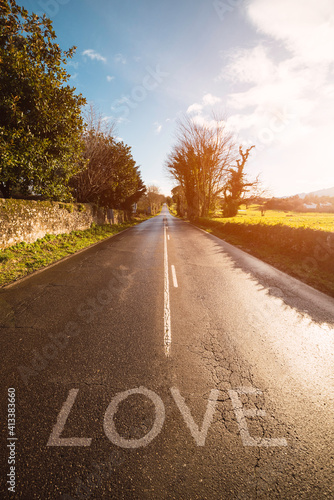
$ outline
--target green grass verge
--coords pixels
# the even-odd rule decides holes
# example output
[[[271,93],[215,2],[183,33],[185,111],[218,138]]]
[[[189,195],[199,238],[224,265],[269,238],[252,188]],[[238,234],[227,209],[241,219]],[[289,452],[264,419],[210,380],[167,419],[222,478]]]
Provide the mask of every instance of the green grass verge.
[[[298,279],[327,294],[334,297],[334,233],[302,227],[293,227],[282,224],[252,224],[233,222],[228,219],[219,220],[215,219],[200,218],[195,225],[234,245],[239,247],[251,254]]]
[[[49,234],[33,243],[29,244],[23,242],[0,251],[0,286],[6,285],[35,271],[54,263],[67,256],[109,237],[150,218],[151,217],[141,217],[125,223],[117,225],[112,225],[94,226],[90,229],[79,231],[73,231],[68,234],[51,235]]]
[[[185,218],[177,214],[177,211],[176,204],[173,204],[169,206],[168,205],[168,209],[172,216],[173,215],[175,217],[180,218],[178,219],[182,219],[184,220]]]

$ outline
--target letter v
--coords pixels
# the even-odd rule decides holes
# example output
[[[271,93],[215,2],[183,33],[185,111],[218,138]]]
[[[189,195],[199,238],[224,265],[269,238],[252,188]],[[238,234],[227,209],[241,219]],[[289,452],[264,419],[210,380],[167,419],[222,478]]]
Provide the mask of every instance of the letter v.
[[[205,414],[201,430],[199,430],[199,427],[195,422],[191,414],[188,406],[186,405],[185,400],[181,395],[179,390],[176,388],[171,388],[170,390],[177,406],[181,413],[183,417],[186,424],[190,430],[191,434],[196,442],[197,446],[204,446],[207,434],[213,418],[219,393],[219,391],[215,389],[211,390]]]

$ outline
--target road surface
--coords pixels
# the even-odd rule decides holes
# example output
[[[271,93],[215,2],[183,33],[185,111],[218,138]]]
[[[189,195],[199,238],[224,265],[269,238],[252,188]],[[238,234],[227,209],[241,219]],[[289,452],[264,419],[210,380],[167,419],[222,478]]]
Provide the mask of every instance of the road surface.
[[[2,420],[4,424],[1,485],[1,498],[43,499],[72,498],[115,499],[254,499],[258,498],[313,499],[334,498],[333,344],[334,304],[333,300],[234,247],[170,215],[165,206],[161,214],[0,291],[0,313],[2,368]]]

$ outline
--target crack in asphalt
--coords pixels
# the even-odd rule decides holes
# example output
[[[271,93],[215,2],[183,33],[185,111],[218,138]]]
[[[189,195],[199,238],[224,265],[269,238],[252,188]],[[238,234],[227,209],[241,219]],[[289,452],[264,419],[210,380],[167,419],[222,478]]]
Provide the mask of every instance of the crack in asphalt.
[[[240,431],[232,404],[227,391],[242,387],[257,387],[252,371],[246,360],[242,359],[233,344],[229,335],[210,322],[208,312],[204,337],[200,342],[200,346],[188,346],[189,351],[199,357],[201,361],[209,372],[215,386],[220,392],[217,402],[221,404],[217,408],[219,415],[219,422],[228,434],[235,437],[239,435]],[[255,498],[261,498],[264,490],[273,494],[278,498],[280,494],[278,479],[281,474],[278,469],[276,474],[275,463],[271,469],[272,475],[266,476],[266,464],[264,452],[261,448],[252,449],[255,456],[255,462],[253,466],[254,478]],[[257,431],[251,430],[251,434],[255,432],[257,437],[266,438],[271,437],[276,429],[284,427],[272,412],[262,416],[257,416],[255,426],[252,419],[250,427],[255,427]],[[266,395],[262,392],[254,398],[250,395],[244,394],[240,397],[245,408],[260,411],[266,408]],[[207,395],[203,395],[203,399],[207,401]],[[242,496],[239,498],[247,498]]]

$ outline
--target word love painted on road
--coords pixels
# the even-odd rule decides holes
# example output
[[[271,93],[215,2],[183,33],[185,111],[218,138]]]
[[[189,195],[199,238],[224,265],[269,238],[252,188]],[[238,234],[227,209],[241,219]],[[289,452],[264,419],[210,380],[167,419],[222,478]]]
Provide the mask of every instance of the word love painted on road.
[[[162,430],[165,419],[165,407],[161,398],[154,392],[144,387],[139,387],[119,393],[113,397],[105,413],[103,425],[105,434],[112,443],[121,448],[135,448],[146,447],[157,437]],[[139,439],[126,439],[119,434],[115,426],[114,418],[118,410],[119,405],[133,394],[140,394],[151,400],[155,409],[155,416],[153,426],[148,433]],[[261,391],[252,387],[243,387],[228,391],[236,418],[243,446],[260,446],[264,447],[279,446],[287,446],[286,438],[274,438],[252,437],[249,432],[246,418],[264,417],[267,413],[263,410],[245,409],[240,398],[241,394],[250,394],[261,395]],[[196,424],[189,408],[180,392],[177,388],[170,388],[171,394],[197,446],[204,446],[207,434],[213,419],[220,390],[211,390],[201,428]],[[82,446],[86,447],[91,445],[92,438],[80,438],[76,437],[66,438],[60,437],[80,389],[71,389],[58,415],[57,420],[48,441],[47,446]]]

